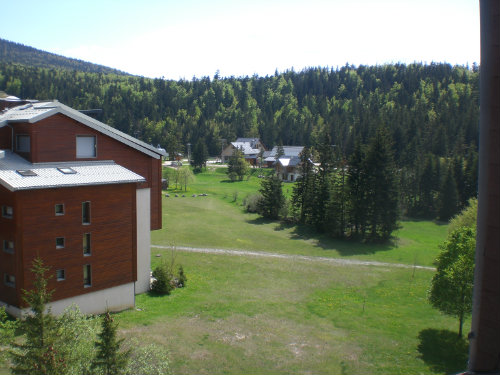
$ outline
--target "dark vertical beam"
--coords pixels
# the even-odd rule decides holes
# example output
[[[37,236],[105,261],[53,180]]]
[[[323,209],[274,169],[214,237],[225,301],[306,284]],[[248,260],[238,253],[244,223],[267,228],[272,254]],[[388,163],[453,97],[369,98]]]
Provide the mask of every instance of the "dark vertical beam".
[[[478,230],[476,250],[476,261],[472,326],[470,337],[469,372],[476,373],[486,372],[493,373],[500,373],[500,209],[500,83],[500,0],[480,0],[481,42],[480,89],[480,136],[479,159],[479,187]]]

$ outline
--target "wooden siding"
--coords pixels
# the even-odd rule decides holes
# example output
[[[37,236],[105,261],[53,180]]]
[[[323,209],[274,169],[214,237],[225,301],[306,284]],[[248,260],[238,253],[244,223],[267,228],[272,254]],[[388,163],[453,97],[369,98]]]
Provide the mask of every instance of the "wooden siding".
[[[33,260],[38,254],[50,268],[49,273],[52,277],[48,286],[55,289],[53,300],[58,300],[136,281],[136,230],[136,184],[121,184],[70,188],[23,191],[15,193],[19,214],[22,219],[17,229],[21,237],[22,248],[16,248],[18,266],[22,271],[16,279],[16,288],[28,289],[32,288],[32,275],[30,270]],[[82,225],[82,203],[86,201],[91,201],[91,224]],[[92,266],[92,286],[85,288],[83,281],[83,267],[86,263]],[[83,256],[83,233],[91,233],[91,256]],[[65,213],[60,216],[55,216],[55,204],[64,203]],[[65,237],[65,245],[63,249],[56,249],[56,237]],[[66,280],[56,281],[56,269],[64,269]],[[19,306],[19,294],[15,305]]]
[[[80,123],[62,114],[57,114],[33,124],[26,124],[22,123],[14,124],[16,132],[26,134],[26,126],[30,127],[31,143],[31,162],[35,163],[48,162],[93,160],[113,160],[118,164],[144,177],[147,181],[138,187],[143,188],[151,188],[151,230],[161,229],[161,159],[155,159],[131,147]],[[91,135],[96,137],[97,152],[95,158],[76,158],[76,139],[77,135]]]
[[[18,229],[20,221],[20,217],[14,194],[6,189],[0,185],[0,207],[6,205],[13,208],[13,218],[5,218],[0,215],[0,300],[9,304],[17,306],[20,301],[19,296],[20,290],[19,281],[22,277],[22,269],[19,265],[19,259],[21,259],[21,251],[18,250],[22,244]],[[3,240],[14,241],[15,250],[13,254],[7,253],[3,251]],[[12,275],[16,277],[16,282],[15,287],[7,286],[4,282],[4,274]]]

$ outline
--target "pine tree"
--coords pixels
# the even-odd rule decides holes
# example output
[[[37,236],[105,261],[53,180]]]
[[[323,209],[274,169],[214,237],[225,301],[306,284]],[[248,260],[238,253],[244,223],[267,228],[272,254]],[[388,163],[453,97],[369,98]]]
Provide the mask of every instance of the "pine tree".
[[[248,172],[249,167],[247,162],[245,160],[243,152],[239,149],[235,149],[232,156],[229,158],[228,165],[227,173],[230,179],[234,182],[237,178],[241,181]]]
[[[439,196],[439,219],[444,221],[448,221],[452,217],[458,212],[458,194],[454,177],[452,166],[449,166],[444,180],[442,184]]]
[[[261,187],[259,191],[262,196],[258,203],[258,212],[263,216],[270,219],[278,219],[281,210],[285,203],[285,198],[282,191],[282,182],[280,178],[274,174],[264,178],[261,182]]]
[[[204,141],[200,138],[193,148],[192,161],[192,165],[196,168],[200,170],[202,169],[200,168],[206,167],[206,162],[208,158],[208,154],[207,147]]]
[[[314,167],[312,161],[312,154],[309,148],[305,147],[300,154],[300,177],[297,179],[293,189],[292,200],[292,207],[299,219],[300,223],[305,223],[310,220],[311,212],[314,196],[314,184],[315,178]]]
[[[347,175],[348,193],[348,200],[349,204],[348,213],[350,223],[355,236],[358,236],[362,232],[364,235],[366,218],[364,209],[366,204],[366,193],[364,189],[366,174],[363,163],[364,155],[359,140],[356,140],[353,153],[349,160],[349,166]]]
[[[49,269],[44,266],[42,259],[36,257],[33,262],[33,265],[31,270],[34,275],[33,289],[29,291],[24,291],[24,299],[31,309],[31,314],[27,314],[24,319],[20,323],[20,328],[25,337],[24,343],[14,345],[15,350],[12,353],[13,366],[11,370],[13,374],[21,374],[40,375],[44,374],[59,375],[67,373],[67,366],[64,354],[59,349],[57,323],[55,317],[51,315],[50,310],[46,313],[46,305],[50,302],[53,291],[48,289],[48,279],[45,275]]]
[[[123,374],[128,362],[129,352],[120,352],[120,347],[124,339],[117,339],[117,325],[108,310],[102,317],[101,329],[102,329],[98,336],[99,340],[95,344],[97,351],[96,357],[93,363],[93,367],[94,371],[99,371],[105,375],[116,375]]]
[[[315,180],[315,189],[311,215],[311,222],[318,231],[324,232],[327,220],[327,206],[330,199],[330,190],[331,176],[334,166],[334,155],[329,132],[325,129],[322,142],[318,147],[320,167]]]
[[[379,128],[375,136],[370,143],[363,163],[366,174],[366,183],[364,187],[366,194],[366,223],[369,234],[369,239],[373,241],[386,240],[390,237],[393,231],[397,228],[398,210],[398,197],[396,169],[393,160],[391,145],[391,140],[385,128]]]

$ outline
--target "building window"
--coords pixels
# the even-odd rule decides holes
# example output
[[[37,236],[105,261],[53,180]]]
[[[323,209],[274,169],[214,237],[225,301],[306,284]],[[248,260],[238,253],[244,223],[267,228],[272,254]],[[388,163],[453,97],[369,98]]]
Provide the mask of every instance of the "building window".
[[[19,152],[29,153],[30,151],[30,136],[28,135],[17,135],[16,138],[16,151]]]
[[[96,158],[96,136],[76,136],[76,158]]]
[[[90,202],[88,201],[84,202],[82,202],[82,224],[90,224]]]
[[[83,253],[86,257],[87,256],[91,255],[91,234],[89,233],[84,233],[83,236]]]
[[[4,251],[8,253],[14,253],[14,241],[7,240],[3,240],[3,251]]]
[[[56,240],[56,247],[57,249],[61,249],[65,247],[65,238],[63,237],[57,237]]]
[[[2,206],[2,216],[5,218],[12,218],[13,216],[13,208],[10,206]]]
[[[5,285],[9,286],[10,287],[15,287],[15,276],[13,275],[8,274],[4,274],[4,281]]]
[[[63,269],[57,269],[56,271],[56,275],[57,281],[61,281],[65,280],[65,270]]]
[[[83,271],[84,287],[90,287],[91,285],[91,265],[88,264],[83,266]]]
[[[64,210],[64,204],[55,204],[55,214],[56,216],[60,216],[64,215],[65,211]]]

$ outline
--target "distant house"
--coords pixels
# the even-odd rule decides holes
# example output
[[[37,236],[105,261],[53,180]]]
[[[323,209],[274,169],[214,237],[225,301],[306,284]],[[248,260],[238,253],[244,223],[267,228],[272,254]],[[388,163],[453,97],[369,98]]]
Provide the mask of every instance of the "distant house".
[[[55,289],[50,305],[56,315],[75,302],[84,313],[103,313],[106,309],[119,310],[135,306],[135,294],[150,290],[150,231],[162,228],[161,201],[161,159],[165,152],[104,124],[80,112],[58,102],[29,102],[14,107],[11,102],[0,114],[0,165],[0,302],[13,316],[20,316],[26,307],[22,299],[23,291],[31,289],[33,284],[31,269],[33,259],[39,256],[50,269],[49,288]]]
[[[276,175],[284,181],[291,182],[296,181],[301,175],[300,167],[301,163],[300,157],[296,156],[290,157],[284,157],[280,158],[275,162],[274,166],[276,171]]]
[[[276,146],[270,151],[265,151],[263,155],[263,161],[265,166],[269,168],[274,167],[277,160],[278,146]],[[286,158],[298,157],[302,151],[304,147],[302,146],[282,146],[283,154],[279,157]]]
[[[265,148],[260,139],[256,138],[239,138],[234,142],[232,142],[227,146],[223,149],[221,156],[222,162],[226,163],[233,154],[234,150],[238,149],[242,151],[246,160],[252,165],[257,165],[258,158],[260,153],[265,151]]]

